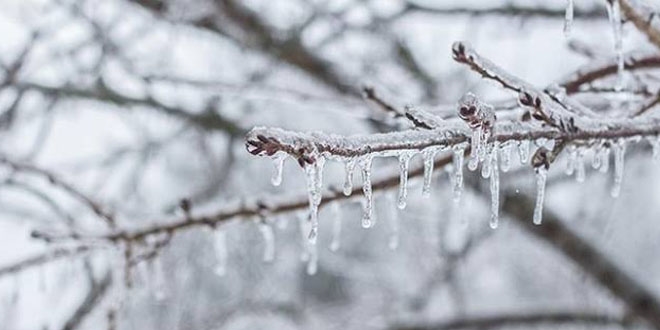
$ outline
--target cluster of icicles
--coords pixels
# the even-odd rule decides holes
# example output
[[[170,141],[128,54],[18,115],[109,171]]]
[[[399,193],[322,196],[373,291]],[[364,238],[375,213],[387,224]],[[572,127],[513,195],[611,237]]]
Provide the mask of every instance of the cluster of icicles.
[[[488,141],[475,129],[470,144],[474,150],[466,163],[469,170],[476,171],[481,164],[480,173],[482,177],[490,180],[491,205],[490,228],[497,228],[499,219],[500,171],[507,172],[512,168],[515,149],[521,164],[529,164],[532,148],[532,142],[528,140],[504,142]],[[610,194],[615,198],[620,194],[624,168],[624,155],[627,143],[640,141],[639,137],[609,141],[586,141],[579,145],[569,145],[564,151],[566,161],[565,174],[575,176],[577,182],[585,181],[587,153],[591,153],[591,167],[605,173],[610,169],[611,154],[613,154],[614,177]],[[401,150],[397,155],[399,163],[400,183],[397,195],[393,203],[399,209],[404,209],[407,205],[409,164],[414,155],[421,154],[424,166],[422,196],[426,197],[430,196],[435,155],[442,152],[453,154],[453,164],[447,168],[450,172],[450,176],[454,202],[459,202],[463,191],[463,177],[464,157],[468,142],[448,147],[429,147],[423,150]],[[326,159],[323,154],[317,154],[316,162],[305,167],[309,205],[308,212],[299,218],[299,224],[306,247],[301,259],[307,262],[307,271],[310,275],[315,273],[317,268],[318,212],[322,197],[323,170]],[[368,229],[374,225],[374,210],[371,177],[372,161],[374,157],[385,155],[370,154],[353,159],[345,159],[345,175],[343,187],[343,195],[350,196],[353,190],[353,174],[357,169],[362,175],[363,211],[361,226]],[[533,216],[533,224],[541,225],[547,175],[547,169],[542,166],[536,168],[536,200]],[[218,228],[215,232],[216,253],[218,260],[217,273],[222,276],[226,271],[227,249],[224,228]],[[258,226],[265,242],[264,261],[272,261],[275,255],[274,234],[271,225],[262,221]],[[331,202],[330,207],[334,215],[330,250],[335,251],[340,248],[341,218],[339,202]],[[271,182],[277,186],[282,182],[282,168],[287,155],[283,153],[277,153],[273,158],[275,168]],[[389,242],[389,247],[395,250],[398,245],[398,225],[395,215],[392,215],[392,235]],[[653,148],[653,159],[660,159],[660,138],[654,137],[648,139]],[[536,146],[546,146],[548,141],[543,139],[533,141]]]

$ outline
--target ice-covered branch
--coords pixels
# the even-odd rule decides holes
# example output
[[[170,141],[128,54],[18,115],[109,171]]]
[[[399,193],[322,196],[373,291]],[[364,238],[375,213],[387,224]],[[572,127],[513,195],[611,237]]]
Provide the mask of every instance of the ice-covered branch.
[[[419,4],[413,1],[407,1],[405,11],[415,11],[441,15],[448,15],[491,16],[506,16],[530,18],[550,18],[565,19],[565,13],[564,9],[558,8],[522,6],[512,3],[501,6],[489,8],[477,8],[452,6],[444,8],[427,6]],[[574,15],[582,19],[600,19],[605,15],[604,11],[596,6],[592,6],[591,8],[585,9],[576,8]]]
[[[293,132],[275,128],[256,127],[247,134],[246,147],[251,154],[262,156],[273,156],[280,151],[298,160],[301,166],[312,164],[321,157],[344,161],[354,158],[368,156],[389,157],[396,156],[405,151],[419,151],[432,147],[449,147],[465,143],[470,140],[470,130],[453,125],[449,127],[431,130],[415,130],[359,136],[343,136],[318,132],[307,133]],[[575,131],[561,131],[549,128],[539,128],[529,124],[504,124],[495,126],[493,134],[488,141],[496,141],[502,144],[506,142],[543,139],[552,140],[560,140],[568,142],[577,141],[588,143],[594,140],[610,140],[632,138],[639,136],[654,136],[660,134],[660,121],[656,120],[634,121],[630,120],[613,121],[609,126]]]

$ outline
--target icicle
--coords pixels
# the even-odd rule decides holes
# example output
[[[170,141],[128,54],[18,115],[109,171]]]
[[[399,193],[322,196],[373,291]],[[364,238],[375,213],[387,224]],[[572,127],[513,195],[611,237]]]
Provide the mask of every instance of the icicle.
[[[504,173],[508,172],[511,166],[511,150],[512,144],[508,143],[500,147],[501,161],[501,169]]]
[[[618,0],[606,0],[607,10],[610,23],[613,31],[614,43],[614,47],[617,59],[617,82],[614,89],[622,90],[623,86],[624,61],[622,33],[621,11]]]
[[[364,202],[364,210],[361,224],[363,228],[368,228],[372,226],[373,222],[373,201],[371,181],[371,175],[372,157],[369,155],[360,160],[360,165],[362,173],[363,186]]]
[[[318,253],[317,246],[314,244],[308,244],[308,248],[309,258],[307,265],[306,271],[308,275],[315,275],[317,271],[318,265]]]
[[[479,162],[479,149],[481,145],[481,132],[478,128],[472,131],[472,136],[470,144],[471,146],[471,157],[468,163],[468,168],[470,171],[474,171],[477,169]]]
[[[565,18],[563,31],[566,38],[570,37],[574,16],[574,1],[572,0],[567,0],[567,5],[565,13]]]
[[[157,257],[150,262],[152,277],[152,281],[154,298],[158,301],[164,300],[167,296],[167,285],[164,271],[161,258]]]
[[[322,177],[325,158],[319,156],[314,163],[306,165],[305,170],[307,178],[307,182],[309,202],[309,214],[310,212],[309,220],[311,224],[311,229],[309,233],[308,238],[312,244],[316,243],[318,231],[318,208],[321,202],[322,196]]]
[[[391,206],[390,219],[391,227],[391,231],[388,243],[388,247],[392,250],[397,250],[399,243],[399,216],[396,208],[393,207],[394,204],[392,200],[390,204]]]
[[[535,169],[536,175],[537,191],[536,202],[533,215],[533,224],[540,225],[542,221],[542,216],[544,200],[545,191],[547,175],[547,170],[544,166],[540,166]]]
[[[570,176],[571,175],[575,172],[577,157],[576,147],[572,145],[571,144],[568,148],[568,156],[566,159],[566,161],[565,174]]]
[[[429,197],[431,190],[432,177],[434,165],[434,158],[436,153],[435,149],[429,148],[423,151],[424,175],[423,181],[422,196],[425,197]]]
[[[308,238],[308,225],[309,227],[308,215],[304,213],[301,213],[297,216],[298,220],[299,230],[301,237],[301,243],[303,248],[299,259],[303,262],[308,262],[310,258],[309,249],[310,244]]]
[[[343,186],[343,194],[346,196],[350,196],[352,192],[353,188],[353,172],[355,165],[355,160],[352,160],[352,159],[345,162],[345,178]]]
[[[283,167],[284,161],[286,157],[286,154],[282,153],[277,153],[273,158],[274,166],[275,168],[271,178],[271,184],[274,186],[278,186],[281,184],[282,180]]]
[[[224,276],[226,273],[228,254],[226,243],[226,235],[225,231],[222,227],[218,227],[218,228],[214,230],[214,238],[213,236],[214,243],[214,247],[216,258],[215,274],[219,276]]]
[[[654,137],[649,137],[648,140],[652,147],[652,158],[654,162],[658,162],[660,159],[660,138],[656,136]]]
[[[482,163],[481,174],[482,178],[489,178],[491,174],[492,170],[492,164],[491,160],[493,157],[493,155],[497,153],[495,149],[493,148],[492,148],[486,152],[486,155],[488,159]]]
[[[331,211],[333,218],[333,230],[332,239],[330,247],[330,250],[334,252],[335,251],[339,250],[341,243],[342,216],[341,208],[339,202],[334,202],[330,205]]]
[[[499,146],[498,142],[494,142],[493,149],[491,152],[490,167],[491,167],[490,182],[491,204],[491,210],[490,227],[493,229],[497,228],[499,220],[499,177],[498,158],[498,154],[497,150]]]
[[[582,150],[577,150],[576,155],[577,153],[575,165],[576,169],[576,180],[577,182],[581,183],[585,181],[586,174],[584,160],[584,155]]]
[[[265,223],[259,223],[259,231],[261,232],[264,242],[264,247],[263,262],[270,262],[274,260],[275,254],[275,246],[273,229],[269,224]]]
[[[459,202],[462,194],[463,186],[463,168],[464,152],[465,152],[463,148],[459,147],[454,149],[453,158],[453,196],[454,202]]]
[[[624,167],[625,149],[626,149],[625,142],[620,140],[613,145],[614,159],[614,180],[611,192],[611,196],[617,198],[620,194],[621,186],[623,178],[624,171]]]
[[[609,169],[610,165],[610,149],[607,147],[603,147],[600,154],[601,160],[601,165],[600,169],[599,169],[601,173],[607,173]]]
[[[399,192],[397,202],[397,206],[399,209],[403,209],[406,207],[407,199],[407,184],[408,178],[409,162],[412,155],[404,151],[399,157],[400,177]]]
[[[602,146],[598,146],[594,152],[592,158],[592,162],[591,164],[593,169],[598,169],[601,167],[602,163],[602,159],[601,154],[603,151],[603,150]]]
[[[523,165],[527,164],[529,160],[529,156],[530,142],[529,140],[523,140],[518,143],[518,149],[519,153],[520,161]]]

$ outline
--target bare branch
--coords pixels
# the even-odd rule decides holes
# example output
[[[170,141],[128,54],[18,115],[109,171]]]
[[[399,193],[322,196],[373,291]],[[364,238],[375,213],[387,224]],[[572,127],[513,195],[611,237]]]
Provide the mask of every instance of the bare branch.
[[[555,326],[564,325],[586,325],[591,326],[626,325],[630,322],[624,317],[616,317],[601,313],[570,311],[563,312],[509,313],[490,316],[480,316],[466,317],[458,319],[441,322],[431,323],[424,323],[416,325],[407,325],[390,327],[391,329],[406,330],[447,330],[473,328],[479,329],[484,328],[490,329],[504,327],[531,327],[543,325],[551,325]]]
[[[644,15],[640,13],[641,9],[635,7],[632,1],[629,0],[606,0],[610,2],[614,1],[618,1],[618,2],[623,13],[627,20],[631,21],[639,31],[646,35],[651,43],[655,45],[658,48],[660,48],[660,31],[653,27],[651,23],[651,20],[647,20],[647,17],[653,17],[648,14],[644,18]]]

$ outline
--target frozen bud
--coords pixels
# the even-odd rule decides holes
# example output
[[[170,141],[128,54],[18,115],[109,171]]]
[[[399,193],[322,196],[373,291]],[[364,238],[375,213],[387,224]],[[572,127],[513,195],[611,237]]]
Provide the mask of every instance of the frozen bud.
[[[545,167],[543,168],[548,169],[550,164],[550,151],[544,147],[540,147],[534,154],[532,158],[531,163],[534,168]]]
[[[496,116],[493,107],[480,101],[473,93],[466,93],[460,100],[458,106],[458,115],[463,120],[473,129],[477,128],[488,129],[492,128],[496,120]]]
[[[458,41],[453,43],[452,48],[452,53],[453,59],[460,62],[464,62],[466,58],[466,48],[470,48],[463,42]]]

